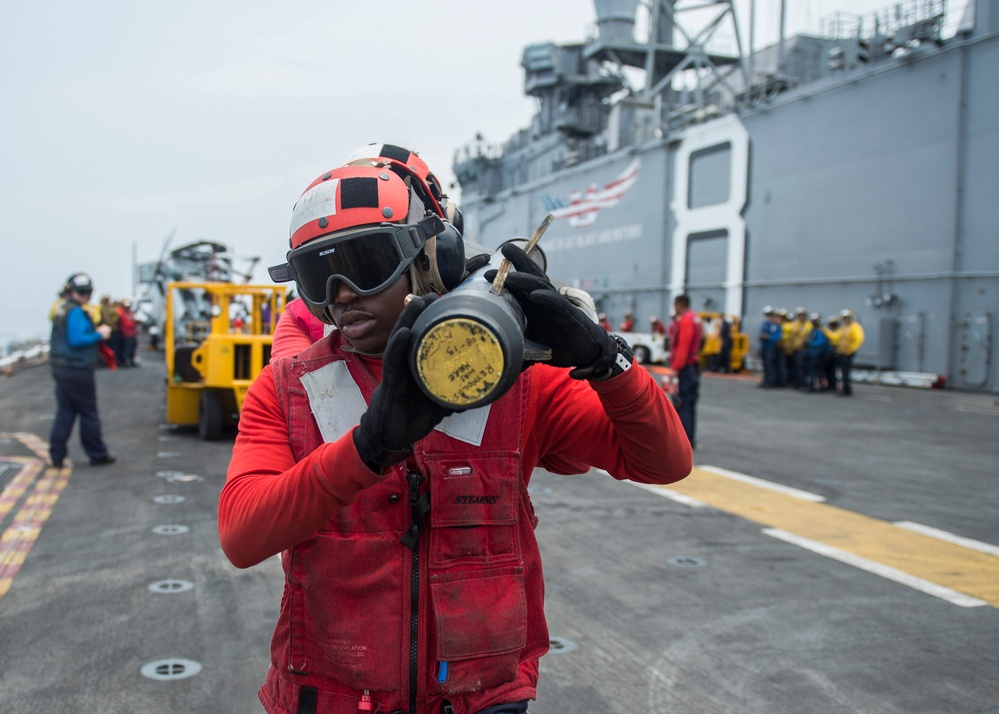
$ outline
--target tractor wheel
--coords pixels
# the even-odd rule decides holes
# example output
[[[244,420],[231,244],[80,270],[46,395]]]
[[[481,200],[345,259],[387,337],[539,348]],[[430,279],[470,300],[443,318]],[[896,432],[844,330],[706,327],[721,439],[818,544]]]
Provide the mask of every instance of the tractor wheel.
[[[201,393],[199,404],[198,433],[202,440],[216,440],[221,436],[223,424],[223,414],[221,401],[217,392],[206,390]]]
[[[649,363],[651,357],[649,349],[644,346],[636,346],[633,351],[635,362],[642,365]]]

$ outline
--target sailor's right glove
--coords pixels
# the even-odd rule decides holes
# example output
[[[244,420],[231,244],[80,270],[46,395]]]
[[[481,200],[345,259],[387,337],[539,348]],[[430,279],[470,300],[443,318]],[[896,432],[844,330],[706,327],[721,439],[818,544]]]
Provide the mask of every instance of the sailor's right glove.
[[[426,397],[413,378],[408,363],[409,348],[412,338],[411,329],[420,313],[439,296],[428,294],[411,300],[402,311],[390,336],[382,360],[382,381],[374,391],[368,409],[361,417],[359,426],[352,432],[355,446],[362,461],[374,471],[381,472],[387,467],[405,460],[413,451],[413,444],[423,438],[452,411],[433,402]]]
[[[516,271],[509,274],[504,286],[520,304],[527,321],[526,338],[550,348],[553,356],[547,363],[560,367],[573,367],[569,374],[572,378],[600,381],[617,375],[630,368],[633,360],[630,349],[624,340],[607,332],[562,294],[557,291],[544,271],[517,245],[508,243],[501,247],[502,255],[511,262]],[[494,280],[497,270],[485,272],[486,281]]]

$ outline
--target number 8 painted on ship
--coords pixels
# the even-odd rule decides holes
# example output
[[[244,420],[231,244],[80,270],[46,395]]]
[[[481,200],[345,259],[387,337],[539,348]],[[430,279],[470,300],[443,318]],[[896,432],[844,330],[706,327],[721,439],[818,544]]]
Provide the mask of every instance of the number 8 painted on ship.
[[[741,316],[745,275],[745,254],[746,232],[742,212],[748,197],[749,134],[736,115],[729,116],[694,127],[684,133],[675,157],[676,180],[671,206],[676,222],[672,245],[670,292],[672,298],[685,292],[688,250],[691,236],[723,230],[727,236],[726,276],[723,285],[725,292],[724,313]],[[725,202],[690,208],[690,191],[691,157],[697,152],[727,146],[729,154],[729,193]]]

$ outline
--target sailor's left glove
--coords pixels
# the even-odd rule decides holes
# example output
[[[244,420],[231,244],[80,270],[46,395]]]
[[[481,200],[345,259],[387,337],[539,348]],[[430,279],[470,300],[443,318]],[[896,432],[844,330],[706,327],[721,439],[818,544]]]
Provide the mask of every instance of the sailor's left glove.
[[[518,245],[507,243],[501,249],[503,256],[508,259],[516,270],[508,275],[504,286],[519,303],[527,320],[526,338],[551,349],[552,356],[548,363],[560,367],[572,367],[570,377],[598,381],[613,377],[630,368],[633,360],[625,340],[608,333],[555,288],[546,274]],[[495,277],[497,270],[490,270],[485,273],[485,279],[491,282]]]
[[[433,402],[426,397],[413,378],[408,363],[408,355],[412,336],[411,329],[420,313],[439,297],[429,294],[411,300],[402,311],[390,336],[382,360],[382,381],[374,391],[370,404],[353,433],[354,442],[361,460],[374,471],[381,472],[386,467],[400,462],[413,452],[413,444],[423,438],[452,411]]]

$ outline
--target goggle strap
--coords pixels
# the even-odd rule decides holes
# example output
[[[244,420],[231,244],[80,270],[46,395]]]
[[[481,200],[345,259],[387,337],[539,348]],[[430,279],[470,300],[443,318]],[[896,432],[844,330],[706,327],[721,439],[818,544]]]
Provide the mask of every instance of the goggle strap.
[[[427,238],[434,236],[444,231],[444,224],[440,217],[435,214],[429,214],[417,223]]]
[[[289,282],[295,280],[288,263],[281,264],[268,267],[268,272],[272,281],[277,282]]]

